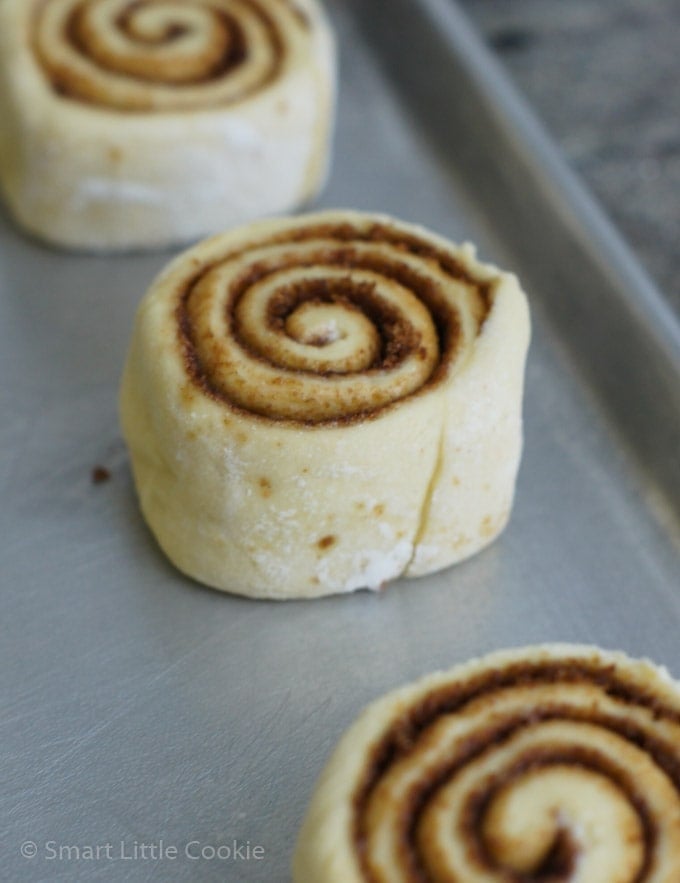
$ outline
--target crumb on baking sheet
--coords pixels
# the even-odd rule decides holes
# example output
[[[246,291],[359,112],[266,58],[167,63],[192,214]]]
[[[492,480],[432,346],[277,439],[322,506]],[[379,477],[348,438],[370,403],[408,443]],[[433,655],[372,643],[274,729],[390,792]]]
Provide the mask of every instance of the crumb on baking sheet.
[[[97,485],[108,482],[111,478],[111,472],[106,468],[100,465],[96,465],[91,472],[91,480],[92,484]]]

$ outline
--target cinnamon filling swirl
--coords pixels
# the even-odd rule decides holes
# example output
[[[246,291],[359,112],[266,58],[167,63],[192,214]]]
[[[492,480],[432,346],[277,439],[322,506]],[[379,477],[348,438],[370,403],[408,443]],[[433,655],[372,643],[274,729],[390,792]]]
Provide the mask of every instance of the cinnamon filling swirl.
[[[396,717],[375,747],[353,802],[355,847],[365,879],[374,883],[406,881],[503,881],[509,883],[541,883],[576,880],[597,883],[671,883],[680,871],[680,700],[675,704],[656,694],[620,665],[568,657],[558,661],[518,662],[427,692]]]
[[[37,59],[56,92],[72,100],[125,112],[175,111],[227,106],[252,96],[276,80],[298,46],[309,37],[309,23],[290,0],[278,0],[265,4],[255,0],[92,0],[44,0],[36,5],[33,26],[33,46]]]
[[[451,254],[417,237],[374,224],[362,229],[346,225],[304,226],[233,251],[195,273],[178,293],[177,323],[187,371],[194,382],[207,394],[233,406],[270,419],[317,423],[370,417],[386,407],[436,384],[465,357],[491,307],[491,284],[474,278]]]

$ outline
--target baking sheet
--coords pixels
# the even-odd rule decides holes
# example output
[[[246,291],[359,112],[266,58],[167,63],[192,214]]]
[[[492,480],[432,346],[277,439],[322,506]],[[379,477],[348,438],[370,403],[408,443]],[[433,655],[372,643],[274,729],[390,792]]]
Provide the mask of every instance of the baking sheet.
[[[477,241],[482,257],[517,270],[531,296],[534,324],[525,398],[526,442],[513,519],[501,539],[473,560],[432,577],[393,584],[384,594],[363,593],[313,602],[253,602],[205,590],[178,574],[159,553],[138,512],[115,414],[118,380],[137,301],[170,254],[101,258],[60,254],[30,242],[0,216],[0,475],[2,745],[0,807],[3,877],[14,880],[178,880],[285,881],[296,833],[313,785],[329,751],[364,704],[393,686],[496,648],[556,640],[590,642],[652,657],[680,675],[680,342],[663,303],[517,99],[450,0],[394,0],[390,5],[338,0],[329,4],[342,47],[342,79],[334,170],[320,205],[384,210],[456,238]],[[111,481],[93,485],[90,471],[99,464],[111,471]]]

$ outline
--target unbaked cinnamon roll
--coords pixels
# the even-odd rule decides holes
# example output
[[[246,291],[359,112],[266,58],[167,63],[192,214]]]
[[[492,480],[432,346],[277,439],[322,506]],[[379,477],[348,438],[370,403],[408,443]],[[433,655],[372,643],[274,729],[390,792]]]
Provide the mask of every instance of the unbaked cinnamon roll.
[[[471,246],[459,247],[427,231],[386,217],[347,212],[332,212],[257,224],[214,238],[181,256],[154,283],[139,310],[122,385],[122,419],[143,512],[162,547],[179,568],[200,581],[221,589],[258,597],[308,597],[366,587],[377,589],[402,575],[415,576],[435,571],[475,553],[500,533],[509,516],[521,448],[521,400],[529,327],[527,303],[515,277],[478,261]]]
[[[676,883],[680,878],[680,685],[653,664],[592,648],[556,645],[494,654],[397,690],[368,707],[342,739],[320,779],[300,834],[294,858],[294,883],[581,883]]]
[[[334,95],[334,50],[329,26],[315,0],[2,0],[0,11],[0,184],[16,219],[32,232],[58,245],[97,249],[142,248],[189,240],[271,213],[288,210],[313,197],[325,179]]]

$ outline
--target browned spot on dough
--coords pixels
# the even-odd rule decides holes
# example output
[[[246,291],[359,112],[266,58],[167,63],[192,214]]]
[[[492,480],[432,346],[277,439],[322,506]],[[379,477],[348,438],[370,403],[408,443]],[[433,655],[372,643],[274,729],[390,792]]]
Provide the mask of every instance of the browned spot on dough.
[[[332,546],[337,542],[337,538],[333,535],[327,535],[318,540],[317,545],[318,549],[324,550],[328,549]]]
[[[121,148],[116,146],[111,146],[108,150],[108,154],[109,158],[112,163],[117,164],[122,160],[123,156],[123,152]]]
[[[239,443],[244,444],[248,441],[248,437],[246,433],[242,431],[238,431],[236,434],[236,439]]]
[[[385,504],[379,503],[381,504],[376,504],[373,508],[373,513],[378,517],[382,516],[384,514],[385,510]]]
[[[458,476],[454,476],[452,480],[452,485],[456,487],[460,486],[461,482],[460,478]]]
[[[187,432],[187,436],[188,440],[193,441],[197,439],[198,438],[198,434],[195,430],[190,430]]]
[[[360,501],[355,504],[355,506],[357,510],[361,511],[365,509],[365,503],[361,501]]]
[[[180,390],[180,396],[184,404],[190,404],[195,399],[196,395],[196,391],[194,386],[190,384],[183,384]]]
[[[269,479],[265,477],[261,477],[258,481],[262,496],[266,498],[270,497],[272,492],[272,487],[271,483]]]
[[[310,580],[311,584],[314,585],[318,585],[320,584],[320,580],[316,576],[312,576]]]
[[[492,516],[485,516],[480,525],[479,532],[482,537],[488,537],[494,534],[496,530],[497,524],[496,519]]]

